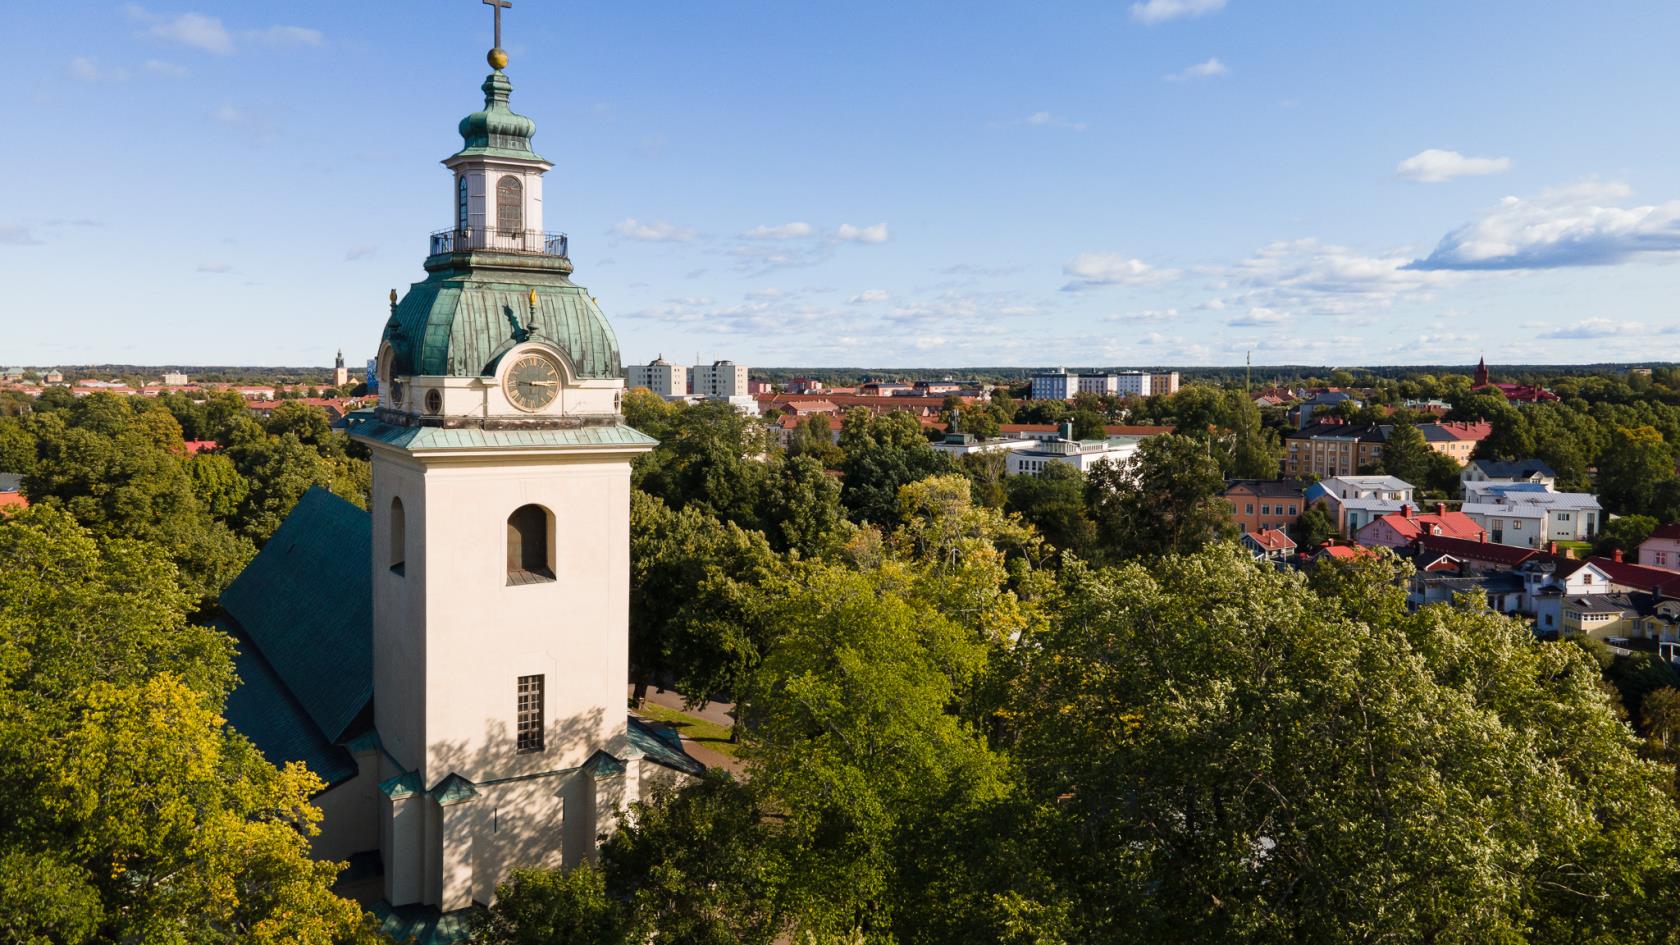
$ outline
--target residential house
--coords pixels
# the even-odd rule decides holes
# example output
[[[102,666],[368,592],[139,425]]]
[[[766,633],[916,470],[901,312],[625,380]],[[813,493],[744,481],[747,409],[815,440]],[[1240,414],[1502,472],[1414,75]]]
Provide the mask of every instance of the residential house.
[[[1382,475],[1330,477],[1308,486],[1304,493],[1307,505],[1320,505],[1329,513],[1341,534],[1350,536],[1381,515],[1399,511],[1403,505],[1414,502],[1414,486],[1395,477]]]
[[[1303,430],[1313,425],[1318,414],[1334,411],[1345,403],[1357,408],[1363,405],[1351,392],[1337,389],[1330,389],[1315,392],[1290,408],[1286,415],[1289,422],[1298,430]]]
[[[1461,512],[1448,512],[1444,504],[1437,504],[1433,513],[1416,512],[1409,503],[1398,512],[1381,516],[1358,531],[1355,536],[1356,543],[1370,547],[1408,548],[1420,537],[1426,535],[1459,538],[1469,540],[1480,540],[1486,535],[1481,527]]]
[[[1451,458],[1461,466],[1469,462],[1478,444],[1492,434],[1492,424],[1485,421],[1471,422],[1455,422],[1418,423],[1417,428],[1432,449]],[[1385,428],[1383,439],[1387,439],[1387,432]]]
[[[1561,636],[1584,636],[1602,640],[1623,640],[1636,634],[1640,614],[1632,595],[1623,593],[1585,595],[1564,600],[1561,605]]]
[[[1296,550],[1297,545],[1286,533],[1277,529],[1264,529],[1257,532],[1244,530],[1239,541],[1255,558],[1283,562]]]
[[[1599,531],[1602,508],[1596,496],[1586,493],[1561,493],[1546,491],[1537,484],[1466,483],[1466,501],[1462,509],[1491,531],[1502,530],[1501,542],[1537,548],[1543,543],[1553,541],[1593,541]]]
[[[1557,475],[1549,465],[1538,459],[1507,461],[1476,459],[1469,462],[1461,473],[1461,483],[1485,482],[1496,483],[1535,483],[1543,485],[1548,491],[1555,488]]]
[[[1232,520],[1243,533],[1290,529],[1307,505],[1304,490],[1305,483],[1298,479],[1281,479],[1277,480],[1230,480],[1223,496],[1231,508]]]
[[[1672,523],[1659,526],[1637,549],[1636,562],[1643,566],[1680,572],[1680,523]]]
[[[1313,423],[1286,435],[1282,474],[1287,477],[1317,476],[1321,479],[1359,474],[1360,468],[1372,465],[1380,454],[1380,442],[1369,439],[1373,428],[1365,425],[1350,425],[1337,418]]]

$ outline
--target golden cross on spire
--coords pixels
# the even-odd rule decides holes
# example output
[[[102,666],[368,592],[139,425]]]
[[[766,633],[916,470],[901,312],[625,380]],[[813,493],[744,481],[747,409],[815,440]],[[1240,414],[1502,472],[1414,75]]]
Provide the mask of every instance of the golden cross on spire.
[[[501,38],[501,14],[503,9],[511,8],[512,4],[511,0],[482,0],[483,4],[492,6],[494,10],[494,49],[501,49],[502,45]]]

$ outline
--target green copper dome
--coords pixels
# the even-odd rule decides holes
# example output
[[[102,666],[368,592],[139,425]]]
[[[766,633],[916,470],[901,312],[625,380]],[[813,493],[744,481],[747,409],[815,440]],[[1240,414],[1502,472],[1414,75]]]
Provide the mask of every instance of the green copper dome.
[[[480,257],[476,253],[431,259],[428,279],[414,284],[393,310],[382,337],[392,345],[394,374],[417,376],[483,376],[493,373],[502,354],[523,340],[542,341],[563,349],[581,378],[609,379],[623,376],[615,332],[587,290],[570,282],[563,271],[534,271],[540,260],[509,260],[509,268],[462,265],[459,256]],[[537,303],[533,314],[529,294],[535,290]]]
[[[530,160],[544,160],[531,149],[531,140],[535,132],[535,123],[530,118],[515,113],[508,107],[512,84],[499,68],[488,76],[481,87],[485,95],[485,108],[463,118],[458,128],[465,146],[455,156],[487,156],[520,158]]]

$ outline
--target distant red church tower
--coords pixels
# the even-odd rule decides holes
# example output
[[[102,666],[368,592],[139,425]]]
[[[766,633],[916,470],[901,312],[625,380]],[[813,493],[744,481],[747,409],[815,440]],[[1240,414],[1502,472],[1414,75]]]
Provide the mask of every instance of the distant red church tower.
[[[1479,360],[1474,375],[1474,387],[1482,387],[1489,384],[1489,372],[1486,366],[1484,357]]]

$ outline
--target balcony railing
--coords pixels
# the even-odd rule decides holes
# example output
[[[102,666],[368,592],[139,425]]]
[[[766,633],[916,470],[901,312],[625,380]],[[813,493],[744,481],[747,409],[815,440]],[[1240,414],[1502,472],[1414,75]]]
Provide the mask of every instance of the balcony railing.
[[[563,257],[568,257],[568,236],[563,233],[551,233],[533,230],[506,230],[491,228],[466,228],[437,231],[430,235],[430,256],[470,250],[484,250]]]

